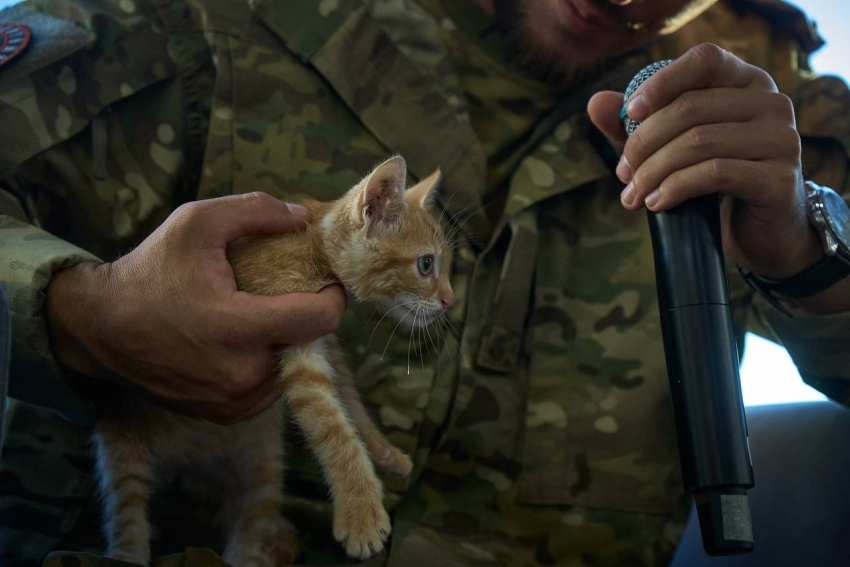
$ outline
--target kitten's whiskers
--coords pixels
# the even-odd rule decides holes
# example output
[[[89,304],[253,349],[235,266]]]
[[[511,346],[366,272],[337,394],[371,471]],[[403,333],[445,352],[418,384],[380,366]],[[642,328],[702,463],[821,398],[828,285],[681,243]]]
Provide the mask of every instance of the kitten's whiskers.
[[[413,326],[411,332],[409,339],[408,352],[407,351],[408,359],[407,374],[410,375],[410,351],[412,343],[413,337],[415,335],[416,323],[422,305],[420,300],[416,306],[416,310],[414,314]]]
[[[415,304],[414,307],[411,307],[405,315],[401,318],[393,329],[393,330],[382,354],[379,360],[382,360],[391,341],[394,335],[394,334],[398,327],[411,312],[415,309]],[[414,300],[416,301],[410,302],[416,304],[418,300]]]
[[[393,307],[388,310],[379,320],[376,324],[374,329],[367,344],[366,349],[368,350],[375,333],[380,324],[383,320],[386,317],[394,310],[401,307],[412,304],[417,302],[419,300],[414,300],[414,301],[403,303]],[[401,294],[400,292],[396,297]],[[395,330],[393,328],[393,333]]]

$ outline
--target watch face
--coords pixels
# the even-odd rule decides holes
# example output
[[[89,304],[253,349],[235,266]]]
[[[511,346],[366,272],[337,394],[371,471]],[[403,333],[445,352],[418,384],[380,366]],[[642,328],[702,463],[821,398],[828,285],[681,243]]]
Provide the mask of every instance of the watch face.
[[[824,187],[821,192],[821,199],[824,207],[825,219],[831,231],[838,241],[846,255],[850,249],[850,208],[841,197],[834,191]]]

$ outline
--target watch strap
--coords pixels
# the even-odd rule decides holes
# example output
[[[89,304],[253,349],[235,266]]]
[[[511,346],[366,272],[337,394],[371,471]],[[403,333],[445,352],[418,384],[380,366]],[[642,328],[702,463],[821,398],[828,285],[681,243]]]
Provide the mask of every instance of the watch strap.
[[[786,309],[779,304],[778,299],[774,294],[787,298],[797,299],[814,296],[824,291],[850,275],[850,260],[840,254],[827,255],[812,266],[797,275],[778,280],[762,277],[751,272],[738,265],[739,271],[751,287],[760,293],[775,307],[790,316]]]

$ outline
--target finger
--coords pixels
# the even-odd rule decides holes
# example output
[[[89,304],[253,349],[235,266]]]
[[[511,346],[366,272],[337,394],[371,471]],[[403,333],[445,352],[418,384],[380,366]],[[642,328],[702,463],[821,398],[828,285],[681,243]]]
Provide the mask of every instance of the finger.
[[[241,237],[259,234],[277,234],[297,230],[304,227],[308,219],[308,212],[302,206],[285,203],[263,192],[246,193],[191,203],[198,210],[192,210],[195,232],[208,246],[219,248]]]
[[[257,391],[257,397],[249,402],[247,401],[234,408],[225,408],[224,412],[219,412],[211,417],[210,420],[220,425],[232,425],[251,418],[265,411],[281,398],[283,394],[283,387],[276,375],[266,381],[267,387]]]
[[[237,365],[243,370],[241,379],[226,380],[227,384],[217,383],[215,389],[206,401],[190,400],[181,403],[181,412],[222,425],[229,425],[248,418],[261,412],[282,395],[282,387],[277,375],[278,347],[269,347],[268,352],[264,355],[253,357]]]
[[[612,91],[603,91],[595,94],[588,103],[588,112],[591,120],[598,129],[610,140],[615,143],[623,143],[626,139],[626,135],[622,124],[619,117],[620,111],[623,105],[623,94]]]
[[[617,175],[624,183],[628,183],[636,170],[651,156],[680,135],[697,126],[710,124],[746,122],[763,115],[777,117],[777,123],[786,125],[793,129],[795,125],[793,106],[789,98],[782,93],[755,92],[742,89],[715,88],[686,92],[644,121],[632,134],[626,143]]]
[[[332,284],[318,293],[294,293],[277,296],[256,296],[238,291],[234,295],[234,308],[245,321],[246,327],[253,329],[252,336],[269,344],[302,344],[316,339],[335,331],[345,312],[346,302],[345,294],[341,286]]]
[[[642,121],[687,91],[718,87],[741,88],[759,88],[763,90],[775,91],[776,87],[769,74],[757,67],[748,64],[732,54],[713,44],[701,44],[691,49],[675,61],[652,76],[637,89],[628,102],[628,114],[633,120]]]
[[[631,182],[634,198],[627,208],[634,209],[644,205],[644,198],[675,172],[712,159],[755,160],[773,160],[795,164],[798,160],[799,137],[794,129],[759,126],[748,123],[732,123],[697,126],[682,134],[656,152],[637,169]]]
[[[752,209],[762,209],[766,210],[787,207],[788,200],[794,198],[798,182],[796,170],[791,167],[784,167],[774,162],[758,162],[719,158],[706,161],[675,172],[665,179],[658,187],[657,200],[650,205],[651,198],[647,198],[647,207],[654,212],[667,210],[691,198],[717,192],[742,200]]]

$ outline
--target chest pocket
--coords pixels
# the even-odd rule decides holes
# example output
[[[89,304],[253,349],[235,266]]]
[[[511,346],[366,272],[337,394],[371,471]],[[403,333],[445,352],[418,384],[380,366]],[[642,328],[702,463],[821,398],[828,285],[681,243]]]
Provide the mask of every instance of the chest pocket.
[[[616,197],[622,188],[587,141],[584,118],[578,117],[564,123],[521,163],[513,179],[507,209],[515,211],[511,225],[512,236],[500,271],[500,282],[485,323],[475,366],[516,377],[527,375],[524,433],[515,457],[520,464],[518,502],[539,505],[565,505],[661,513],[669,512],[680,487],[674,428],[665,371],[650,242],[645,216],[624,211]]]
[[[566,505],[663,513],[672,509],[674,495],[680,491],[674,429],[665,371],[651,253],[645,218],[626,211],[607,193],[621,190],[614,180],[602,180],[574,192],[549,200],[538,216],[540,240],[529,326],[529,382],[519,499],[525,503]]]

